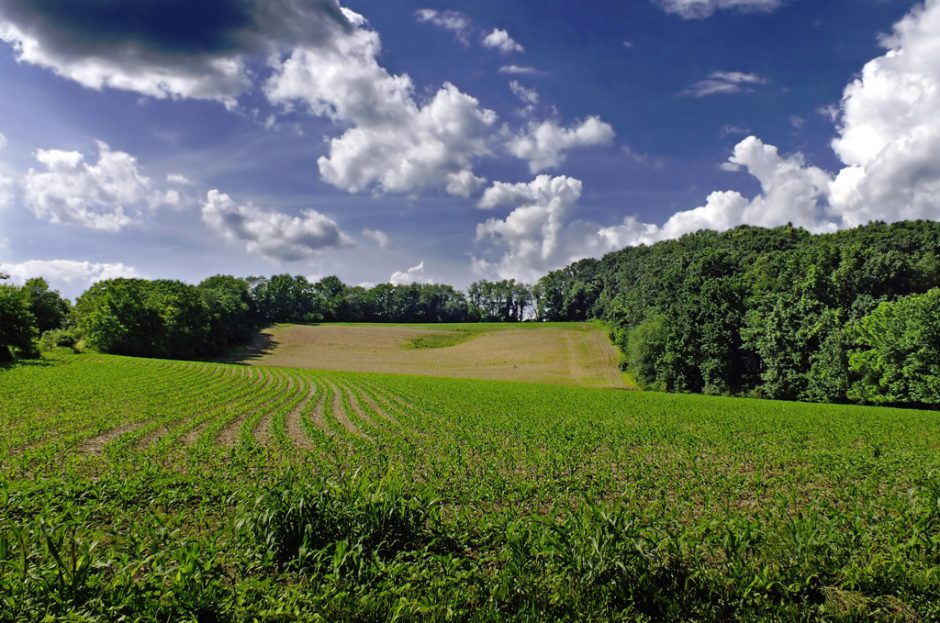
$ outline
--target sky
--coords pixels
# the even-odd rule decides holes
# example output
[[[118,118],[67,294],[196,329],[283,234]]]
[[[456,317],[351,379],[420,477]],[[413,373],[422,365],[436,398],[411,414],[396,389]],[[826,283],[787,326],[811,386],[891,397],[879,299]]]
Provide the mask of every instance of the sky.
[[[444,282],[463,288],[476,279],[514,279],[530,282],[575,260],[706,229],[794,224],[815,232],[835,231],[877,220],[940,219],[940,0],[656,0],[540,1],[332,0],[4,0],[0,4],[0,270],[18,282],[39,275],[73,298],[96,280],[115,277],[173,278],[195,283],[211,274],[337,276],[349,284]]]

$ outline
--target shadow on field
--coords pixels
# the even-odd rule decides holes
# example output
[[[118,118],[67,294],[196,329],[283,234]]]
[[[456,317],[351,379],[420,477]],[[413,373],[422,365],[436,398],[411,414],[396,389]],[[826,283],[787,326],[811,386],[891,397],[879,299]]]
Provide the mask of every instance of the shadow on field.
[[[236,348],[231,351],[223,358],[219,360],[226,363],[246,365],[272,353],[280,344],[267,329],[263,329],[255,336],[250,344]]]
[[[33,357],[29,358],[19,358],[10,360],[0,359],[0,371],[10,370],[15,368],[34,367],[47,367],[53,365],[53,363],[41,357]]]

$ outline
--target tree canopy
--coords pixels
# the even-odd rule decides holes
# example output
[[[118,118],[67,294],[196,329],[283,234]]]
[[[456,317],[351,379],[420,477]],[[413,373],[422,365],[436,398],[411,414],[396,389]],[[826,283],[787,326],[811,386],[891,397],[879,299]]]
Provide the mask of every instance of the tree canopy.
[[[940,404],[940,398],[931,389],[931,366],[940,352],[940,344],[928,327],[940,326],[940,313],[926,292],[940,285],[940,222],[914,221],[891,224],[877,223],[832,234],[817,235],[789,226],[772,229],[741,227],[722,233],[701,231],[676,240],[624,249],[597,260],[584,260],[545,275],[535,286],[539,317],[554,320],[604,319],[625,355],[623,365],[645,386],[674,391],[751,395],[781,399],[909,404]]]

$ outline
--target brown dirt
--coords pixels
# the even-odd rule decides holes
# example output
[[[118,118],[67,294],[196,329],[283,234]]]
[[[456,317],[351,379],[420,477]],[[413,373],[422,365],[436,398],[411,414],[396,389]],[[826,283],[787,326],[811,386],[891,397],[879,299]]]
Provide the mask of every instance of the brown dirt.
[[[272,428],[273,424],[274,411],[272,410],[265,414],[257,423],[253,431],[253,435],[258,443],[263,446],[267,446],[271,445],[273,438],[273,432]],[[291,374],[286,374],[286,386],[282,392],[289,393],[293,392],[295,384],[298,380]]]
[[[232,421],[225,425],[219,434],[216,441],[216,445],[224,447],[234,447],[238,442],[241,433],[241,429],[245,422],[254,412],[248,411],[242,413]],[[276,387],[282,391],[288,391],[282,387],[287,384],[283,378],[274,376],[269,370],[262,369],[263,386],[268,386],[276,382]],[[281,395],[278,392],[271,400],[278,401]]]
[[[319,390],[319,396],[316,404],[310,417],[315,426],[319,428],[324,434],[328,435],[332,434],[329,427],[325,420],[325,404],[327,399],[328,391],[323,382],[321,380]]]
[[[308,385],[308,393],[305,399],[286,416],[285,421],[285,428],[288,436],[294,445],[305,451],[312,451],[316,448],[304,430],[301,421],[303,412],[312,400],[317,400],[322,414],[322,396],[317,396],[318,392],[316,384],[309,380]]]
[[[333,417],[351,434],[365,439],[367,436],[361,431],[357,427],[349,418],[342,401],[343,391],[331,381],[326,381],[334,393],[333,398]]]
[[[148,422],[139,422],[125,425],[115,428],[95,437],[82,441],[78,447],[78,451],[82,453],[99,455],[103,452],[106,445],[123,435],[134,431],[144,426]]]
[[[348,385],[344,385],[344,390],[348,396],[350,408],[355,412],[358,417],[374,428],[379,428],[376,421],[361,405],[359,401]]]
[[[248,368],[243,372],[240,370],[236,373],[247,382],[256,384],[262,387],[269,385],[274,381],[274,377],[268,370],[261,368]],[[181,442],[185,445],[194,445],[200,436],[212,423],[217,418],[211,418],[208,420],[204,421],[188,432],[181,438]],[[220,438],[228,429],[233,423],[240,427],[241,422],[247,417],[248,413],[243,413],[236,418],[236,422],[233,422],[226,426],[220,434]],[[240,402],[240,398],[227,403],[224,408],[228,408]],[[237,429],[235,436],[237,439]]]
[[[485,331],[468,341],[448,347],[417,349],[407,346],[416,337],[442,331],[430,325],[388,326],[362,325],[279,325],[266,330],[269,341],[277,346],[247,358],[246,362],[259,365],[321,369],[411,374],[535,382],[596,387],[628,388],[617,366],[618,354],[601,326],[577,323],[570,327],[554,325],[520,328],[504,327]]]
[[[403,426],[397,418],[390,414],[381,406],[377,403],[367,388],[363,387],[361,394],[362,401],[376,414],[376,416],[396,427]]]

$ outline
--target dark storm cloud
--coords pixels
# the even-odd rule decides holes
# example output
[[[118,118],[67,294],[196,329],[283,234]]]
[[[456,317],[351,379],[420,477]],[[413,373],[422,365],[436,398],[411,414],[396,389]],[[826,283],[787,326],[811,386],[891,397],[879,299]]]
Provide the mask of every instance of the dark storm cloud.
[[[282,45],[319,44],[336,32],[350,27],[336,0],[3,0],[0,4],[0,20],[7,20],[58,54],[74,57],[94,56],[130,50],[143,57],[160,58],[179,56],[221,56],[262,51],[267,44]]]
[[[251,59],[263,59],[274,53],[282,54],[298,48],[325,49],[354,29],[336,0],[0,0],[0,39],[12,46],[18,61],[39,65],[92,89],[112,88],[133,91],[153,97],[178,97],[221,101],[230,108],[251,85],[254,77],[250,64]]]

